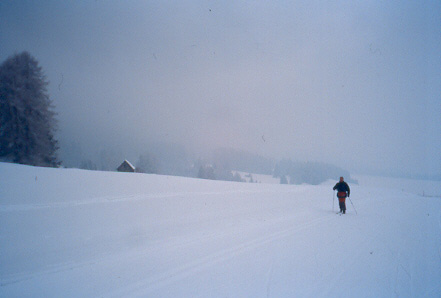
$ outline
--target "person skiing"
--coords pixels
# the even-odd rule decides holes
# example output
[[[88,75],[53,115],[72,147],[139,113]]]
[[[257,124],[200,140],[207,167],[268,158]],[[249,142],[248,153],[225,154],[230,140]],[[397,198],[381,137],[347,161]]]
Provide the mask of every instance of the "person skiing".
[[[346,197],[349,197],[350,195],[350,190],[349,185],[345,182],[343,177],[340,177],[340,181],[333,187],[333,190],[337,190],[337,196],[339,200],[339,204],[340,210],[341,213],[345,214],[346,208],[345,201]]]

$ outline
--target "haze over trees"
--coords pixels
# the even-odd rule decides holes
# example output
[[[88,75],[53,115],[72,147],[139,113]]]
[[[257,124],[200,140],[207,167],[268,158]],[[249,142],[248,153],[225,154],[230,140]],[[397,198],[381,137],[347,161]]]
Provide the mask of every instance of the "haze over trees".
[[[158,173],[158,168],[156,159],[151,155],[146,153],[147,154],[144,154],[140,155],[139,159],[136,165],[136,168],[137,172],[146,173]]]
[[[260,156],[249,152],[227,148],[220,148],[215,150],[213,154],[213,162],[218,165],[230,170],[233,170],[258,174],[264,174],[271,175],[273,172],[274,164],[275,162],[271,159]]]
[[[336,166],[330,164],[319,162],[295,162],[288,159],[284,159],[277,163],[274,170],[273,177],[281,179],[281,184],[288,184],[288,180],[287,177],[289,177],[289,184],[300,184],[305,183],[315,185],[322,183],[329,179],[336,180],[341,176],[343,176],[347,182],[356,183],[358,182],[351,178],[348,171]]]
[[[56,125],[55,113],[47,89],[48,83],[37,60],[26,51],[9,57],[0,67],[0,161],[4,161],[39,166],[59,166],[61,162],[57,158],[58,143],[54,136]],[[283,160],[276,163],[273,159],[260,156],[249,152],[226,148],[220,148],[214,151],[211,157],[207,159],[199,159],[180,145],[151,142],[145,149],[144,153],[139,155],[137,166],[139,172],[181,176],[188,176],[209,179],[233,181],[245,181],[237,171],[250,173],[271,175],[280,178],[281,183],[301,184],[299,183],[319,184],[329,179],[336,179],[340,176],[345,176],[346,180],[352,183],[348,172],[338,167],[322,163],[297,163],[290,160]],[[66,160],[66,165],[92,170],[101,170],[114,171],[116,167],[125,157],[123,153],[113,148],[102,149],[96,158],[83,156],[81,146],[77,144],[74,151],[78,153],[76,159]]]
[[[26,51],[19,54],[15,54],[2,63],[0,67],[0,160],[29,165],[55,167],[60,165],[57,156],[58,143],[54,136],[56,125],[55,113],[47,91],[48,83],[37,60]]]

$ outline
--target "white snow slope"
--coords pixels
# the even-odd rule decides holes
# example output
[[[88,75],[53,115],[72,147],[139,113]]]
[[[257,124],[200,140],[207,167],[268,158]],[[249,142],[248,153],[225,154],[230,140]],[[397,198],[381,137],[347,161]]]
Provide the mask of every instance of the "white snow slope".
[[[348,201],[348,214],[340,216],[333,212],[332,185],[308,186],[238,183],[201,180],[180,177],[42,168],[0,163],[0,297],[395,297],[441,297],[441,197],[421,197],[422,189],[415,189],[414,194],[399,189],[383,188],[359,180],[360,186],[353,185],[351,198],[358,215]],[[432,192],[436,187],[441,195],[441,184],[433,181]]]

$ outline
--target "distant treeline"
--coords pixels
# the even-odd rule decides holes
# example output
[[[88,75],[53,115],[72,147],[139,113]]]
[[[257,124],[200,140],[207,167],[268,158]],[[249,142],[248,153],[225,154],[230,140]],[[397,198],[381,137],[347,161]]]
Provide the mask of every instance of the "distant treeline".
[[[149,146],[134,162],[137,172],[200,178],[214,180],[246,182],[245,177],[241,177],[237,172],[270,175],[280,179],[281,184],[300,184],[304,183],[316,185],[331,179],[337,181],[340,176],[345,176],[345,180],[351,183],[356,183],[348,171],[330,164],[318,162],[295,162],[288,159],[277,161],[248,152],[233,149],[221,148],[214,151],[211,157],[205,158],[200,158],[190,153],[182,145],[167,143],[157,143]],[[84,160],[79,164],[80,168],[94,170],[115,170],[119,163],[125,159],[120,152],[117,153],[111,150],[103,150],[99,155],[99,159],[96,164],[90,160]]]
[[[273,177],[281,179],[281,183],[286,184],[300,184],[305,183],[315,185],[320,184],[330,179],[337,180],[342,176],[344,177],[345,181],[352,183],[357,183],[357,181],[351,178],[348,171],[336,166],[330,164],[319,162],[295,162],[288,159],[284,159],[277,163],[274,169]]]

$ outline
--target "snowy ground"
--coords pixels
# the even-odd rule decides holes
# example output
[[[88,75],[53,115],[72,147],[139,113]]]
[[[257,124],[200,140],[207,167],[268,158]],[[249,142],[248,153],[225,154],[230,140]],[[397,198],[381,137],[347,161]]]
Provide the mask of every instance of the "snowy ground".
[[[85,171],[70,169],[47,169],[0,163],[0,297],[274,297],[441,297],[441,197],[422,197],[420,191],[426,182],[411,181],[415,186],[407,190],[408,182],[378,186],[379,179],[358,177],[359,185],[353,185],[351,198],[358,212],[348,202],[348,214],[340,216],[333,212],[332,182],[320,186],[237,183],[151,175]],[[434,196],[441,194],[441,182],[428,182]]]

